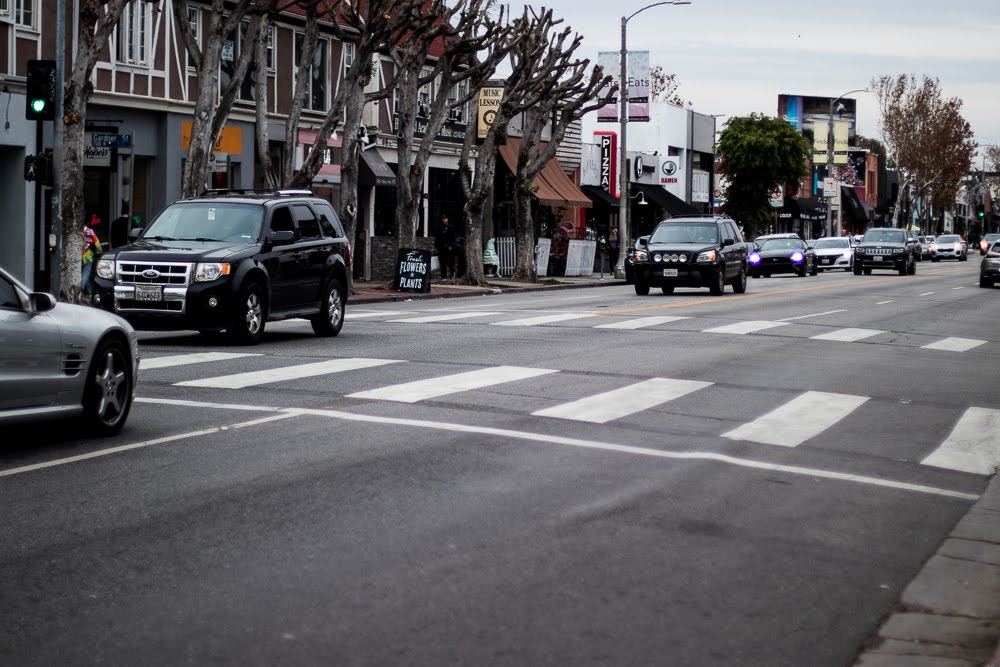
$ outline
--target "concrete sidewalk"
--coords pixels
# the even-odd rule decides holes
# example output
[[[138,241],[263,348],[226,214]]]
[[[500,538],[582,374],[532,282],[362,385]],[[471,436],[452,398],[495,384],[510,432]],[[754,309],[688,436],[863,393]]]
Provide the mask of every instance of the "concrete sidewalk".
[[[592,276],[580,277],[559,277],[541,278],[537,283],[520,283],[498,278],[488,278],[489,287],[465,285],[453,279],[443,280],[432,280],[430,292],[426,293],[400,292],[394,291],[388,283],[372,282],[354,282],[355,293],[349,296],[348,305],[446,298],[495,294],[502,294],[616,285],[621,286],[625,285],[624,280],[614,278],[613,274],[605,274],[602,280],[600,273]]]

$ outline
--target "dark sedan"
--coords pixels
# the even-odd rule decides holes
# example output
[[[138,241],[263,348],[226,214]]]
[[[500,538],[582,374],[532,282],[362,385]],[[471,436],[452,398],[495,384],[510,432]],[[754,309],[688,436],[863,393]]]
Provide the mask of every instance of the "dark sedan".
[[[748,262],[748,272],[751,277],[769,277],[774,274],[785,273],[791,273],[803,277],[807,275],[818,275],[815,253],[805,242],[798,238],[773,238],[759,242],[756,250],[749,255]]]

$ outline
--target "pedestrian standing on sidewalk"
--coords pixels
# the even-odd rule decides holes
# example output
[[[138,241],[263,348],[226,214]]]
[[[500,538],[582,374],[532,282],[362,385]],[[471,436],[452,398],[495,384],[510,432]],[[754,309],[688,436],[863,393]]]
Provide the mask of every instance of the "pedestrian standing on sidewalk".
[[[617,227],[612,227],[608,241],[608,250],[610,262],[612,267],[617,267],[617,262],[619,250],[619,240]]]
[[[96,234],[90,226],[84,225],[83,233],[84,237],[84,241],[81,260],[81,286],[83,293],[88,296],[92,296],[93,290],[91,279],[92,270],[97,255],[101,254],[102,250],[100,242]]]
[[[447,215],[443,216],[435,239],[436,243],[440,266],[441,278],[455,277],[455,258],[454,254],[455,248],[455,237],[454,230],[451,229]]]
[[[109,250],[120,248],[129,244],[129,233],[131,226],[131,219],[129,213],[130,209],[128,203],[123,203],[121,209],[121,215],[109,223],[108,235],[107,238],[109,246]]]

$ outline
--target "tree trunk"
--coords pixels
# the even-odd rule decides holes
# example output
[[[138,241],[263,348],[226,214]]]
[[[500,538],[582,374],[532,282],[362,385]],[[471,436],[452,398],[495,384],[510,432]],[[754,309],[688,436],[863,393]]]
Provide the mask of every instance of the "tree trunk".
[[[418,88],[419,68],[416,72],[405,67],[397,67],[395,81],[399,103],[399,121],[397,137],[397,157],[395,227],[394,250],[397,254],[400,248],[411,247],[415,244],[417,222],[419,213],[418,204],[422,189],[422,173],[413,173],[418,170],[411,169],[418,101]]]
[[[516,264],[511,280],[518,282],[536,282],[536,275],[534,259],[535,237],[532,210],[533,189],[531,179],[524,175],[524,171],[519,164],[514,189],[516,242]]]
[[[472,184],[467,183],[468,171],[461,171],[467,166],[465,162],[460,163],[460,170],[463,180],[463,187],[466,191],[466,202],[464,207],[466,268],[465,282],[472,285],[488,286],[483,269],[483,240],[482,235],[484,206],[494,182],[497,153],[497,134],[504,135],[507,121],[502,115],[502,111],[498,111],[494,123],[503,126],[496,132],[490,131],[480,147],[475,166],[475,178]],[[468,152],[463,148],[463,159]]]
[[[353,251],[352,264],[360,257],[364,257],[364,248],[355,247],[356,229],[358,222],[358,187],[360,150],[358,134],[361,124],[365,104],[364,83],[360,84],[346,99],[344,113],[344,129],[342,141],[341,178],[341,218],[347,237],[351,243]],[[349,285],[353,294],[353,269],[349,274]],[[366,224],[362,219],[361,224]]]
[[[267,187],[275,189],[278,185],[277,175],[271,158],[268,122],[268,106],[267,85],[268,79],[266,61],[267,38],[269,30],[269,22],[264,22],[258,32],[255,42],[255,76],[254,87],[256,99],[255,111],[257,150]]]
[[[899,224],[901,224],[900,217],[902,209],[903,199],[907,196],[909,182],[909,178],[905,178],[903,182],[900,185],[899,193],[896,199],[890,223],[890,227],[895,227]]]
[[[181,187],[181,197],[186,198],[196,196],[207,186],[209,170],[209,158],[213,148],[212,131],[213,112],[218,101],[219,67],[224,40],[224,36],[211,36],[204,42],[203,66],[199,72],[198,88],[191,128],[190,142],[183,168]]]

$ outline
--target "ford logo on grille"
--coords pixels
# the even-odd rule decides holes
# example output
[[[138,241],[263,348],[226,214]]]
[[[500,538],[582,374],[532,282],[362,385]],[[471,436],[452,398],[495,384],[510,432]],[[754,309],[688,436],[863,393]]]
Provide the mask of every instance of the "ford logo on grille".
[[[145,278],[154,279],[160,277],[160,272],[154,269],[148,269],[143,271],[141,275]]]

